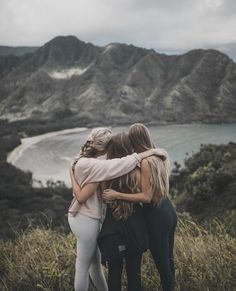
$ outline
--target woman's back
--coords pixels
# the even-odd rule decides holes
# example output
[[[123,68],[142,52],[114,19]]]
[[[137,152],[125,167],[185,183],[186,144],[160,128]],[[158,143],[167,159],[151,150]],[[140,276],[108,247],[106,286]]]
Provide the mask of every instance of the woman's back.
[[[147,231],[144,219],[142,206],[137,203],[133,203],[120,200],[116,200],[108,204],[105,218],[100,235],[100,243],[103,261],[114,259],[115,255],[117,256],[134,253],[141,253],[147,249],[148,245],[148,238]],[[103,184],[103,189],[108,188],[127,193],[135,193],[140,191],[140,169],[136,167],[132,172],[115,179],[108,181]],[[112,138],[107,153],[108,158],[117,158],[132,153],[133,151],[128,135],[124,133],[122,134],[118,134]],[[117,248],[114,244],[113,237],[119,245],[122,245],[120,254],[115,251]],[[102,241],[105,242],[102,247]],[[111,251],[114,246],[114,252]],[[109,245],[111,249],[109,251]]]
[[[157,186],[153,187],[152,188],[154,192],[152,198],[153,196],[151,203],[143,203],[143,210],[148,227],[149,231],[156,228],[161,228],[168,232],[172,226],[176,225],[177,219],[176,211],[168,197],[169,183],[168,173],[166,170],[165,161],[164,161],[157,157],[153,156],[154,157],[148,157],[147,160],[151,170],[152,175],[150,179],[150,183],[154,185],[155,180],[157,180]]]
[[[121,277],[123,266],[123,261],[125,258],[125,264],[128,282],[127,287],[127,291],[141,291],[141,265],[142,253],[148,249],[148,233],[141,204],[122,201],[117,201],[112,203],[107,204],[106,214],[99,237],[98,242],[100,247],[103,263],[108,262],[108,282],[109,290],[117,291],[121,289]],[[108,187],[118,189],[126,189],[130,194],[140,189],[140,170],[136,169],[130,173],[108,183]],[[122,184],[126,181],[126,185]]]

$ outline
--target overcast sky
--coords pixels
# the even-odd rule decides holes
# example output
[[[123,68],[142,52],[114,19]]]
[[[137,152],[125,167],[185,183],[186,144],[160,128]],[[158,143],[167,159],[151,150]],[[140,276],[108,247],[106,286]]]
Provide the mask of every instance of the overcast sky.
[[[223,47],[228,44],[236,42],[236,0],[0,0],[0,45],[22,45],[39,46],[58,35],[74,35],[84,41],[100,45],[105,45],[112,42],[131,43],[138,46],[157,50],[170,51],[187,50],[195,48]]]

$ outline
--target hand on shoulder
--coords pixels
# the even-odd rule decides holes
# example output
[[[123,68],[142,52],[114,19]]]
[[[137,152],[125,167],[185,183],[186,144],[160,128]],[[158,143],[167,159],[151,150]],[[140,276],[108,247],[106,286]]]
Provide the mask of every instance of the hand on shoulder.
[[[162,148],[154,148],[153,151],[155,156],[158,156],[160,158],[164,161],[168,158],[168,154],[166,150]]]

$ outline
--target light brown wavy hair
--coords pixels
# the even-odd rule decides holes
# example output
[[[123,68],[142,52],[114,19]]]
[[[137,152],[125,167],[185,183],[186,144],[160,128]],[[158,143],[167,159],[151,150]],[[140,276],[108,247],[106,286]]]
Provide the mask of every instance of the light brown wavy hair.
[[[104,154],[106,151],[109,143],[112,136],[112,132],[110,129],[101,127],[99,128],[94,128],[89,135],[84,145],[81,147],[80,156],[88,157],[94,157],[98,155]]]
[[[127,174],[115,179],[106,182],[106,188],[110,188],[120,192],[127,193],[136,193],[141,191],[139,186],[140,182],[140,171],[137,169]],[[107,158],[110,159],[116,158],[120,158],[133,153],[133,149],[128,133],[119,133],[114,135],[113,135],[109,143],[107,151]],[[132,213],[134,209],[134,203],[129,202],[120,200],[117,200],[109,204],[112,210],[113,216],[118,219],[127,219]]]
[[[155,156],[151,156],[147,158],[147,160],[151,171],[150,184],[151,190],[153,194],[152,202],[157,206],[159,206],[163,198],[168,197],[169,187],[169,157],[164,160]],[[140,123],[134,123],[129,129],[129,137],[135,152],[142,152],[156,147],[152,139],[149,131],[147,127]]]

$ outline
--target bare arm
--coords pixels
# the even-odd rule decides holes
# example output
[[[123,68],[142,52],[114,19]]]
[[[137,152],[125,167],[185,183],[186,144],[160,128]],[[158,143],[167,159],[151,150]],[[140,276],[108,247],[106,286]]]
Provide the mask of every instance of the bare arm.
[[[152,199],[153,194],[151,190],[150,183],[151,171],[148,163],[146,159],[141,162],[141,186],[142,192],[133,194],[127,193],[123,193],[115,191],[116,190],[108,189],[104,190],[102,195],[103,199],[107,200],[107,201],[116,199],[121,200],[123,200],[131,202],[137,202],[150,203]]]
[[[138,153],[138,155],[140,159],[141,160],[146,159],[148,157],[153,155],[158,156],[161,160],[165,161],[168,157],[168,155],[167,151],[162,148],[153,148],[151,149],[150,149],[144,152]]]
[[[79,185],[75,176],[74,170],[77,160],[72,163],[72,167],[70,167],[70,174],[73,191],[77,199],[80,203],[84,203],[89,197],[93,195],[97,188],[99,184],[98,182],[111,179],[125,174],[132,170],[141,160],[152,155],[156,155],[165,160],[167,156],[166,150],[158,148],[156,149],[152,149],[138,154],[134,154],[121,159],[105,160],[100,160],[92,158],[87,158],[83,162],[87,168],[88,173],[87,177],[82,184],[82,189]],[[150,202],[152,198],[148,190],[149,183],[146,182],[150,180],[150,174],[147,178],[146,176],[151,173],[147,161],[143,161],[141,168],[142,175],[141,182],[142,192],[135,195],[131,194],[132,198],[129,194],[123,197],[123,193],[119,193],[122,195],[120,199],[136,202]],[[130,196],[130,200],[128,200],[128,196]],[[122,169],[120,166],[122,163]],[[84,168],[83,164],[81,168]],[[82,162],[80,160],[79,164]],[[123,168],[125,165],[125,169]]]
[[[79,160],[75,167],[75,177],[78,181],[78,177],[83,173],[84,178],[81,184],[82,188],[86,184],[95,182],[99,182],[111,180],[126,174],[134,169],[137,165],[139,166],[142,159],[144,159],[152,155],[155,155],[159,157],[163,160],[165,160],[167,156],[166,150],[159,148],[156,149],[151,149],[144,152],[138,154],[134,153],[125,157],[121,158],[117,158],[108,160],[102,160],[95,158],[86,158],[84,157]]]
[[[79,185],[76,179],[75,178],[74,173],[72,169],[72,167],[70,167],[70,175],[73,191],[74,195],[75,194],[77,199],[79,203],[84,203],[89,197],[93,195],[97,188],[99,184],[100,183],[92,183],[86,184],[82,189]]]

